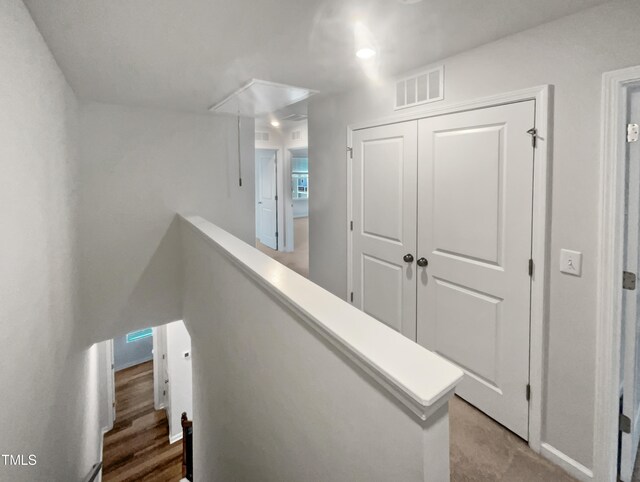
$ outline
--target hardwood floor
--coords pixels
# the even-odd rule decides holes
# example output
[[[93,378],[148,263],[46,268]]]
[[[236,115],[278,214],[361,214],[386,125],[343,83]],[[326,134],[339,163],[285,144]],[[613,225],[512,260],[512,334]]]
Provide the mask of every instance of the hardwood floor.
[[[113,429],[105,434],[103,460],[103,482],[147,481],[162,482],[172,482],[181,480],[182,440],[170,445],[168,421],[164,410],[154,411],[153,376],[153,362],[150,361],[115,373],[116,396],[116,419]]]

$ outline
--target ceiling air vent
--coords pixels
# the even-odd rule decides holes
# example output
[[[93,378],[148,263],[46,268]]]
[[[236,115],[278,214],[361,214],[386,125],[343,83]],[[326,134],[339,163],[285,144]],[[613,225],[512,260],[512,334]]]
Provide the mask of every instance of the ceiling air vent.
[[[256,132],[255,135],[255,140],[258,141],[269,141],[269,133],[267,132]]]
[[[395,110],[442,100],[444,99],[444,65],[400,80],[396,84],[396,93]]]

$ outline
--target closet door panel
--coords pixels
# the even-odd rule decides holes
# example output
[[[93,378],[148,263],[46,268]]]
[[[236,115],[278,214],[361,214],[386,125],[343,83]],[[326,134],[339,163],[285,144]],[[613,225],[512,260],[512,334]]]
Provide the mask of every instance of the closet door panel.
[[[533,161],[534,152],[528,131],[534,124],[534,100],[419,120],[418,256],[428,260],[428,266],[418,268],[417,338],[419,343],[460,366],[467,373],[457,392],[461,396],[523,438],[528,438],[528,403],[525,392],[529,377],[529,329],[531,280],[528,271],[531,248]]]
[[[353,304],[367,313],[415,341],[416,334],[416,292],[415,261],[405,261],[405,254],[415,259],[416,242],[417,122],[414,121],[355,131],[353,137],[352,190],[353,234]]]

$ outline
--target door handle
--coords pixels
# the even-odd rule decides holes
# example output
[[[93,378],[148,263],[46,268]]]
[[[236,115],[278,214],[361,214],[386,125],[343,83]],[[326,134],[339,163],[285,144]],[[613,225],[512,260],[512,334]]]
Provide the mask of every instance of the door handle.
[[[412,254],[407,254],[403,256],[403,260],[408,263],[409,263],[413,262],[414,258]]]
[[[418,266],[423,267],[424,267],[428,266],[428,261],[426,258],[422,257],[418,259],[416,263],[417,263]]]

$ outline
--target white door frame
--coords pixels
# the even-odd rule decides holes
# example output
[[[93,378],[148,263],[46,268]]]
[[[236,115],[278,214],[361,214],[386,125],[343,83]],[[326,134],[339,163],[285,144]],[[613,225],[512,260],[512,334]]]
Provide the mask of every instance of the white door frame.
[[[106,395],[107,413],[106,426],[102,428],[103,434],[109,431],[113,428],[115,420],[115,395],[114,364],[114,346],[113,339],[110,339],[103,342],[105,348],[103,353],[104,357],[104,366],[106,369]]]
[[[367,122],[352,124],[347,127],[347,245],[347,287],[346,300],[350,300],[353,279],[352,266],[352,233],[350,229],[350,223],[352,219],[352,195],[351,191],[352,173],[351,153],[353,131],[366,128],[472,110],[530,100],[535,100],[535,126],[537,130],[537,145],[534,164],[534,192],[532,222],[532,254],[535,266],[532,278],[530,335],[530,357],[529,380],[531,395],[529,406],[529,446],[536,452],[541,453],[544,333],[548,318],[549,256],[550,231],[548,210],[550,205],[549,198],[551,194],[550,181],[552,150],[552,135],[550,124],[553,88],[550,84],[535,87],[449,105],[434,107],[430,106],[407,113]]]
[[[640,66],[604,73],[602,82],[601,157],[601,167],[600,178],[601,186],[599,240],[599,255],[598,278],[599,282],[597,319],[595,396],[594,479],[600,481],[612,481],[616,479],[618,448],[619,380],[621,361],[621,328],[622,282],[624,237],[625,153],[625,136],[627,88],[631,85],[640,82]]]
[[[167,378],[167,373],[165,373],[165,364],[163,361],[167,355],[166,325],[162,325],[157,327],[153,327],[153,368],[154,390],[154,406],[155,410],[159,410],[165,408],[167,404],[168,396],[167,387],[165,387],[165,381]],[[165,390],[165,394],[163,397],[163,390]]]

